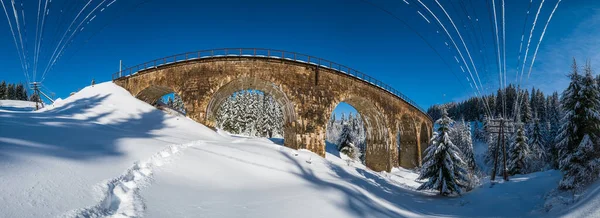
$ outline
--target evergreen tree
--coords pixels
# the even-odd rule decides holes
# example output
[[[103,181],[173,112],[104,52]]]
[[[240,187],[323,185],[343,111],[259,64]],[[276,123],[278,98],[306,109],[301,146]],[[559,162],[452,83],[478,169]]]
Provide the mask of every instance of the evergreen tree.
[[[505,91],[498,89],[496,99],[496,114],[494,114],[498,117],[502,117],[503,116],[505,111],[503,107],[504,107],[504,105]]]
[[[532,87],[530,99],[530,108],[532,112],[532,114],[539,114],[538,111],[538,106],[537,108],[538,102],[537,104],[538,98],[536,97],[537,89],[536,91],[535,87]]]
[[[577,66],[574,60],[572,72],[569,76],[571,80],[570,84],[564,92],[561,100],[563,109],[565,114],[562,120],[563,124],[560,129],[559,138],[557,145],[560,159],[559,167],[563,173],[563,178],[558,186],[563,189],[571,189],[578,188],[589,183],[597,178],[598,174],[598,148],[594,148],[598,141],[600,118],[598,111],[600,105],[598,88],[591,74],[591,68],[589,62],[584,69],[585,75],[579,76]]]
[[[442,112],[442,117],[435,122],[439,127],[437,131],[434,135],[431,141],[431,146],[428,147],[425,152],[424,163],[420,173],[419,180],[428,180],[417,188],[419,190],[430,189],[437,190],[440,195],[449,195],[455,193],[460,194],[468,182],[466,175],[465,164],[461,157],[462,155],[460,149],[455,146],[450,139],[449,133],[453,121],[448,117],[448,113],[444,109]]]
[[[20,83],[15,85],[15,99],[13,100],[19,100],[26,101],[28,100],[27,97],[26,89],[24,87],[22,83]]]
[[[515,86],[511,84],[509,84],[506,88],[505,90],[506,98],[505,100],[506,114],[508,117],[512,117],[516,115],[514,110],[517,109],[512,106],[515,105],[517,95],[517,91]]]
[[[22,90],[21,91],[21,98],[20,100],[24,101],[28,101],[28,97],[27,90],[21,83]]]
[[[341,131],[339,139],[337,143],[338,149],[339,150],[341,151],[344,147],[350,146],[351,142],[352,144],[352,139],[351,128],[347,121],[342,124],[342,131]]]
[[[561,106],[559,100],[558,93],[554,92],[549,98],[549,102],[548,107],[549,108],[548,115],[548,121],[549,125],[548,130],[545,135],[546,146],[545,150],[547,151],[548,156],[548,160],[551,164],[554,169],[558,169],[558,150],[556,146],[557,143],[556,138],[559,132],[560,126],[560,120],[563,116],[561,110]]]
[[[461,150],[464,155],[464,159],[470,172],[474,173],[476,169],[476,162],[474,156],[473,141],[472,143],[471,129],[470,124],[467,123],[464,127],[462,132],[463,134],[463,139],[464,145],[462,149]]]
[[[275,133],[279,133],[277,130],[281,129],[281,127],[278,127],[277,122],[280,119],[282,119],[282,116],[278,116],[277,109],[277,104],[274,99],[270,96],[266,96],[265,95],[264,100],[263,110],[266,112],[264,118],[263,116],[264,123],[263,121],[264,128],[266,135],[270,138],[272,138]]]
[[[7,99],[7,85],[5,81],[2,81],[0,84],[0,100]]]
[[[514,142],[510,149],[509,162],[508,164],[509,174],[513,175],[518,174],[526,174],[527,160],[530,153],[529,146],[527,143],[527,139],[525,131],[523,124],[518,124],[515,139],[514,137]]]
[[[542,128],[539,119],[535,119],[530,139],[528,143],[530,150],[530,166],[528,172],[532,172],[539,171],[545,165],[546,155],[545,144],[542,132]]]
[[[538,117],[542,123],[546,122],[547,112],[547,110],[545,98],[544,94],[538,89],[536,93],[537,103],[536,107],[537,107],[536,113]]]
[[[531,122],[532,117],[532,113],[530,104],[529,99],[529,95],[527,91],[521,95],[522,97],[520,113],[521,121],[525,123],[527,123]]]
[[[449,134],[451,140],[460,150],[463,155],[461,158],[466,164],[467,168],[469,172],[474,172],[476,166],[473,151],[473,147],[471,135],[471,129],[470,124],[466,123],[464,119],[461,119],[461,121],[454,124],[450,130]]]
[[[184,114],[186,113],[185,108],[183,101],[179,95],[175,94],[174,93],[173,102],[173,108],[178,111]]]
[[[16,100],[17,95],[16,94],[16,87],[12,84],[8,84],[7,91],[7,98],[5,99],[12,100]]]
[[[334,124],[336,119],[335,114],[336,113],[333,113],[330,118],[328,125],[328,127],[333,127]]]
[[[168,96],[166,104],[168,107],[173,109],[175,108],[174,106],[173,99],[169,96]]]
[[[236,100],[234,96],[230,96],[221,106],[219,110],[216,118],[217,122],[217,125],[222,129],[228,132],[236,134],[239,134],[239,131],[237,130],[233,124],[235,115],[234,113],[233,106],[234,105]]]

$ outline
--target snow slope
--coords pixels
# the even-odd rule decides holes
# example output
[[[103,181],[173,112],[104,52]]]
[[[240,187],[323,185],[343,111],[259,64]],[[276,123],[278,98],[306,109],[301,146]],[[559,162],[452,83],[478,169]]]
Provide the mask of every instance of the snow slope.
[[[600,181],[597,181],[581,192],[577,193],[569,192],[561,192],[555,191],[551,193],[546,201],[545,208],[550,211],[549,214],[554,217],[577,218],[600,217]]]
[[[145,160],[170,144],[176,144],[201,139],[213,139],[219,136],[207,128],[187,119],[170,116],[134,98],[126,91],[111,83],[105,83],[83,89],[78,93],[39,112],[18,112],[0,111],[0,213],[2,217],[55,217],[73,209],[82,208],[94,205],[102,199],[106,187],[102,186],[103,182],[119,175],[136,161]]]
[[[489,183],[461,197],[440,197],[431,192],[414,191],[420,184],[415,173],[405,169],[395,169],[390,173],[374,172],[357,163],[349,165],[340,154],[329,148],[325,159],[305,150],[297,151],[281,146],[281,140],[256,139],[217,133],[184,117],[171,116],[136,99],[123,89],[111,83],[103,83],[84,90],[39,112],[0,111],[0,213],[2,217],[194,217],[537,217],[549,215],[542,211],[545,195],[557,185],[560,175],[556,170],[514,177],[509,182],[496,184],[491,189]]]

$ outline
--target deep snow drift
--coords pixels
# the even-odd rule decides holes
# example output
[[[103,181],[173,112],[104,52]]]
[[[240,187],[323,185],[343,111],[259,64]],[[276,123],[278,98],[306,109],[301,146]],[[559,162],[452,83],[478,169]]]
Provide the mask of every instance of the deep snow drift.
[[[415,181],[417,175],[410,170],[394,169],[391,174],[374,172],[359,164],[348,165],[343,156],[329,148],[325,159],[305,150],[297,151],[281,146],[281,140],[256,139],[217,133],[184,117],[168,115],[134,98],[126,91],[110,82],[87,88],[39,112],[0,111],[0,212],[3,217],[47,217],[66,216],[97,217],[112,216],[133,217],[137,216],[158,217],[433,217],[535,217],[551,215],[570,215],[561,212],[546,214],[543,210],[545,195],[556,187],[560,174],[557,170],[512,177],[510,182],[496,184],[492,189],[488,182],[475,190],[460,197],[449,198],[436,196],[430,192],[414,191],[420,183]],[[595,205],[572,206],[568,211],[576,211],[580,208],[591,208]]]

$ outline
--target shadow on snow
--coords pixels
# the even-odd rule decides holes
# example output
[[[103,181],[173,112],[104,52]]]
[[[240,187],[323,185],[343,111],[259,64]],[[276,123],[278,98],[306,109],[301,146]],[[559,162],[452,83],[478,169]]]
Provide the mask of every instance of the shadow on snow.
[[[124,155],[117,148],[118,141],[125,138],[146,138],[156,136],[152,131],[165,127],[166,114],[158,110],[151,110],[136,117],[131,117],[106,124],[99,124],[99,120],[115,112],[116,108],[107,112],[96,114],[91,111],[92,108],[97,107],[110,95],[96,96],[79,99],[66,104],[61,107],[38,113],[14,112],[0,112],[0,161],[9,161],[14,158],[12,154],[38,155],[80,160],[86,160],[99,157]],[[79,118],[73,118],[72,114]]]

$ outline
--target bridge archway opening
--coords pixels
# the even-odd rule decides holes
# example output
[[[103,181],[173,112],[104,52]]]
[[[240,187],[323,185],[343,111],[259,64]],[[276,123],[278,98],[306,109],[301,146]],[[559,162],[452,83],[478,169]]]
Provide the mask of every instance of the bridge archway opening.
[[[135,97],[158,108],[168,113],[175,115],[184,115],[185,117],[186,112],[185,108],[185,104],[180,95],[179,95],[172,89],[168,87],[155,85],[152,85],[139,92]]]
[[[364,121],[361,114],[351,105],[341,101],[332,112],[326,126],[326,152],[338,156],[340,152],[345,154],[349,157],[361,162],[364,163],[366,150],[366,131]],[[352,149],[357,149],[351,154],[347,146],[352,146]],[[340,150],[345,147],[347,147],[341,151]]]
[[[253,90],[249,89],[235,92],[224,101],[220,105],[215,115],[216,127],[230,133],[255,137],[272,138],[283,138],[283,113],[280,105],[275,101],[274,97],[259,90]]]
[[[242,77],[230,81],[221,86],[214,93],[210,99],[206,111],[206,123],[211,126],[247,135],[266,137],[283,138],[283,144],[288,147],[295,148],[295,131],[293,123],[296,119],[296,115],[293,103],[277,84],[257,78],[252,77]],[[226,116],[237,112],[233,110],[250,115],[242,119],[231,119]],[[263,124],[269,125],[273,128],[262,128]],[[240,132],[240,127],[244,127],[245,131]],[[238,125],[238,127],[233,127],[230,125]]]
[[[399,140],[400,144],[398,146],[399,149],[398,154],[399,159],[398,162],[401,167],[408,168],[413,168],[419,166],[419,153],[417,137],[417,133],[414,121],[409,115],[405,114],[401,117],[400,124],[400,135]]]
[[[364,133],[364,141],[362,158],[361,159],[366,166],[377,171],[386,171],[391,169],[390,161],[384,161],[389,159],[389,154],[388,129],[384,114],[374,103],[366,98],[357,96],[345,96],[342,100],[330,107],[332,112],[335,107],[342,103],[344,103],[354,108],[362,121]],[[332,116],[330,112],[329,116]]]

